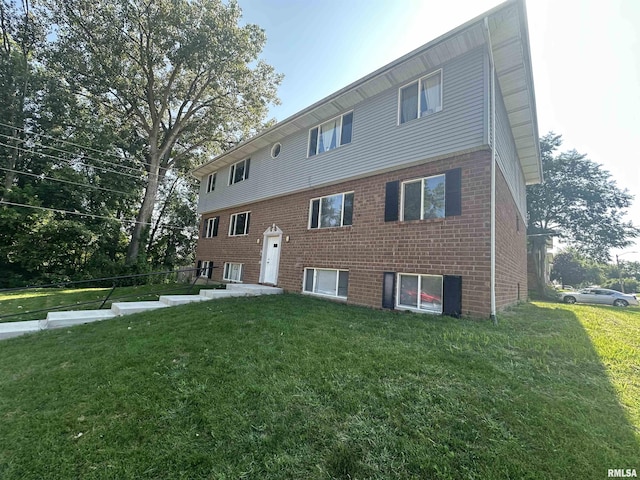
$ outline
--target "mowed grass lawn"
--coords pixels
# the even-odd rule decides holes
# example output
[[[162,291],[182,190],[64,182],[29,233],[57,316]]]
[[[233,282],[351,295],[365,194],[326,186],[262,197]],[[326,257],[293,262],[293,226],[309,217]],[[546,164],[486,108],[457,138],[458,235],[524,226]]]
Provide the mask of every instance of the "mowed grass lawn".
[[[56,311],[98,309],[111,292],[109,299],[102,308],[109,309],[113,301],[136,301],[157,300],[160,294],[182,294],[187,292],[191,286],[184,283],[168,283],[164,284],[156,284],[118,287],[111,293],[112,287],[104,288],[38,288],[19,290],[0,291],[0,322],[7,322],[46,319],[47,311],[33,312],[39,310],[49,309]],[[199,286],[193,286],[193,293],[197,293]]]
[[[173,479],[249,479],[409,478],[434,479],[607,478],[607,469],[640,467],[640,309],[534,303],[501,314],[498,327],[488,322],[366,309],[293,294],[279,296],[226,299],[156,311],[73,328],[50,331],[0,342],[0,479],[36,478]]]

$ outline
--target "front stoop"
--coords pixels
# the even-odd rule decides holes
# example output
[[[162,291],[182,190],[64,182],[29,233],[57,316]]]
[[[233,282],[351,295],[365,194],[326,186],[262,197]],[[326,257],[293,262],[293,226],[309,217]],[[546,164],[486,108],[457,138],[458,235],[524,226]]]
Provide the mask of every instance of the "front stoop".
[[[55,312],[49,312],[46,319],[20,322],[10,322],[0,323],[0,339],[10,338],[47,329],[60,328],[110,319],[120,316],[195,302],[205,301],[222,298],[256,296],[260,295],[283,294],[283,289],[269,286],[250,284],[228,284],[226,289],[201,289],[198,295],[161,295],[158,301],[122,302],[113,303],[110,310],[90,310]]]

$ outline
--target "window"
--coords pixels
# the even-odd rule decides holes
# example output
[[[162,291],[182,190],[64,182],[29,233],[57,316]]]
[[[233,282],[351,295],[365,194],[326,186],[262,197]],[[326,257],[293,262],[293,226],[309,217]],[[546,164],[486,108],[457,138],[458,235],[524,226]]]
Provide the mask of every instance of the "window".
[[[399,89],[399,118],[398,123],[401,124],[417,118],[425,116],[442,110],[442,69],[431,74]]]
[[[243,213],[232,214],[230,217],[229,236],[234,236],[247,235],[249,230],[250,212],[241,212]]]
[[[309,229],[319,228],[336,227],[352,225],[354,193],[350,192],[329,196],[323,197],[311,200]]]
[[[347,299],[349,272],[345,270],[329,269],[306,268],[305,271],[304,285],[303,292]]]
[[[235,184],[248,179],[249,177],[249,173],[250,159],[247,159],[236,163],[231,166],[230,170],[229,181],[229,185]]]
[[[384,222],[403,220],[410,220],[447,217],[462,215],[462,168],[455,168],[447,171],[440,175],[418,179],[414,179],[403,182],[401,190],[399,180],[387,182],[385,188],[385,199]]]
[[[204,224],[203,235],[204,238],[209,238],[217,236],[219,217],[213,217],[205,220]]]
[[[275,159],[276,158],[278,157],[281,151],[281,144],[279,143],[275,143],[277,144],[274,144],[271,150],[271,157]]]
[[[213,261],[199,261],[198,263],[199,273],[199,277],[204,278],[212,278],[213,265]]]
[[[353,112],[349,112],[326,122],[310,130],[309,137],[309,148],[308,155],[309,157],[337,148],[337,147],[351,143],[353,118]]]
[[[413,309],[424,312],[436,313],[441,314],[442,310],[443,277],[438,275],[398,274],[397,289],[398,289],[396,297],[397,301],[397,307],[402,308]]]
[[[401,220],[405,221],[441,218],[445,218],[445,175],[439,175],[405,182],[402,183],[402,216]]]
[[[224,267],[224,271],[223,280],[234,282],[242,282],[242,276],[243,264],[237,263],[225,263]]]
[[[207,188],[206,192],[209,193],[215,190],[216,174],[217,173],[213,173],[208,176],[207,184]]]

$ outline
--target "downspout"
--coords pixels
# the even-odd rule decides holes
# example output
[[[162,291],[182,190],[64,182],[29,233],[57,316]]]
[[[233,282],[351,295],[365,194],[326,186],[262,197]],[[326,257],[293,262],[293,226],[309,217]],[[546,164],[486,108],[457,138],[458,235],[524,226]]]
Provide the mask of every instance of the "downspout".
[[[495,69],[490,31],[488,17],[484,17],[484,21],[489,49],[490,75],[490,92],[491,97],[490,108],[491,136],[490,140],[491,148],[491,192],[490,213],[491,217],[490,222],[490,300],[491,304],[490,309],[490,318],[497,326],[496,305],[496,152],[495,137],[496,133],[495,84]]]

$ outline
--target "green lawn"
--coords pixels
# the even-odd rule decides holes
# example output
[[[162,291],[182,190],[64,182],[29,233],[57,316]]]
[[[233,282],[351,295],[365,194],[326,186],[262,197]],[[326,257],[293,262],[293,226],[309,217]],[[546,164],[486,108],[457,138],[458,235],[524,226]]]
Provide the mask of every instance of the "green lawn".
[[[608,468],[640,468],[640,309],[536,303],[522,306],[500,315],[498,327],[489,322],[370,310],[291,294],[276,296],[219,300],[130,316],[74,328],[49,331],[0,342],[0,478],[165,479],[327,479],[332,478],[435,479],[607,478]]]
[[[8,291],[0,291],[0,322],[11,321],[37,320],[46,318],[47,312],[29,313],[35,310],[48,309],[58,309],[53,311],[98,309],[105,298],[110,292],[112,288],[40,288],[35,289]],[[117,287],[106,304],[102,308],[110,308],[112,301],[125,301],[158,300],[158,293],[169,292],[173,294],[186,293],[191,284],[179,283],[166,283],[135,286]],[[195,285],[192,292],[196,294],[200,287]]]

